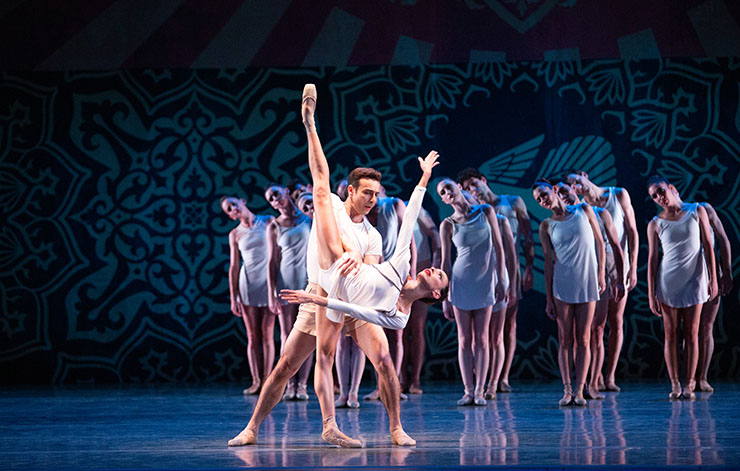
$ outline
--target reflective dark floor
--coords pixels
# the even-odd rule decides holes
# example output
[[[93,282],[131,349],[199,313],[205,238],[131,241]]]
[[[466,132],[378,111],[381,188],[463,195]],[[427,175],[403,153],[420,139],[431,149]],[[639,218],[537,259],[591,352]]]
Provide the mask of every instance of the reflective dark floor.
[[[533,469],[613,465],[640,468],[740,468],[740,383],[714,382],[715,394],[699,394],[696,402],[668,401],[668,381],[647,383],[622,383],[622,393],[610,393],[604,401],[590,401],[587,408],[557,408],[561,387],[558,383],[516,383],[514,393],[501,395],[484,407],[456,407],[461,392],[459,384],[426,384],[425,393],[402,403],[404,429],[419,442],[415,448],[402,448],[390,446],[387,417],[380,402],[362,402],[360,410],[338,409],[336,418],[344,432],[366,441],[364,450],[334,449],[320,440],[321,420],[315,395],[309,402],[280,403],[262,426],[259,446],[228,448],[225,443],[245,426],[257,398],[242,396],[238,385],[53,388],[0,388],[0,469],[193,469],[362,467],[367,469],[397,467],[413,469],[478,467],[490,465],[509,465],[521,469]]]

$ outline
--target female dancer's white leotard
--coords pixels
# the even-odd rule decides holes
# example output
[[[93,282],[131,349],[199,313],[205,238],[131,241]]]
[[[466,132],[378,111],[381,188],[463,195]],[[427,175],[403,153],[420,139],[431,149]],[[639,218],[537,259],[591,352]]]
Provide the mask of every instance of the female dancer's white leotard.
[[[552,276],[553,296],[561,301],[574,304],[599,300],[598,271],[598,262],[593,231],[584,210],[585,203],[575,205],[566,207],[567,214],[564,220],[546,219],[549,227],[549,233],[554,252],[553,256],[555,261]]]
[[[286,289],[298,290],[304,288],[307,283],[306,258],[307,247],[311,228],[311,220],[305,214],[300,214],[292,226],[286,227],[278,225],[278,234],[277,243],[280,248],[281,259],[276,286],[277,290]]]
[[[450,284],[450,302],[459,309],[466,310],[474,310],[491,306],[495,303],[494,291],[497,281],[495,266],[495,253],[492,247],[491,230],[489,221],[481,204],[472,208],[475,214],[471,219],[463,223],[457,223],[450,218],[447,219],[452,223],[452,240],[458,253],[452,268],[452,274]]]
[[[628,242],[628,238],[625,229],[625,215],[622,207],[618,199],[617,192],[618,188],[614,187],[606,187],[607,199],[603,208],[607,210],[611,215],[616,232],[617,238],[620,242],[623,252],[623,275],[626,281],[629,273],[630,263]],[[610,268],[607,265],[607,270]]]
[[[242,304],[249,306],[263,307],[268,305],[267,270],[267,247],[266,228],[272,217],[263,215],[256,215],[251,227],[237,226],[238,247],[242,258],[242,265],[239,275],[239,293]]]
[[[374,265],[362,264],[357,274],[344,277],[339,273],[338,266],[344,257],[337,260],[329,269],[320,271],[319,282],[324,290],[328,293],[327,318],[334,322],[340,322],[344,312],[355,318],[363,320],[391,329],[404,329],[410,315],[397,310],[396,304],[410,269],[410,245],[413,232],[413,226],[417,219],[426,188],[418,186],[413,191],[400,228],[395,251],[390,259],[380,264]]]
[[[658,235],[661,243],[663,255],[658,268],[658,275],[656,283],[656,296],[661,303],[676,308],[682,308],[704,303],[708,300],[708,274],[702,251],[699,220],[696,203],[685,203],[682,209],[686,212],[680,219],[673,221],[655,217]]]

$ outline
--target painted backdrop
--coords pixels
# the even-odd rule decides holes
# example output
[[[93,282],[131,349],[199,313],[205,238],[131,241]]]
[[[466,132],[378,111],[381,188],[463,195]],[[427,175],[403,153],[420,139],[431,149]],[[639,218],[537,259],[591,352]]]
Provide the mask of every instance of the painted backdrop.
[[[381,169],[388,194],[406,197],[419,176],[415,157],[435,148],[443,155],[435,176],[453,176],[466,165],[481,168],[496,192],[521,195],[531,211],[533,227],[546,216],[529,195],[532,179],[576,167],[586,169],[597,184],[625,186],[631,193],[641,239],[640,284],[631,294],[626,313],[626,336],[618,377],[666,377],[662,357],[662,323],[648,311],[645,281],[646,256],[645,227],[658,208],[646,197],[645,180],[657,172],[672,180],[687,201],[712,201],[724,223],[737,254],[740,214],[740,59],[576,60],[533,62],[486,61],[452,65],[216,70],[199,71],[171,69],[103,72],[41,72],[3,73],[0,79],[0,266],[0,375],[4,382],[122,382],[247,380],[243,324],[229,312],[227,277],[228,256],[227,233],[234,224],[219,210],[220,195],[243,195],[252,211],[269,212],[261,190],[269,181],[308,180],[305,142],[298,112],[303,82],[317,82],[319,95],[318,123],[335,180],[357,165]],[[537,247],[535,291],[526,294],[519,315],[519,346],[512,373],[518,377],[557,377],[557,351],[554,324],[544,316],[541,248]],[[710,374],[714,377],[738,376],[740,326],[737,321],[738,288],[725,298],[715,327],[716,351]],[[428,349],[424,372],[427,379],[456,377],[456,329],[435,309],[426,326]],[[448,213],[432,190],[423,203],[438,221]]]

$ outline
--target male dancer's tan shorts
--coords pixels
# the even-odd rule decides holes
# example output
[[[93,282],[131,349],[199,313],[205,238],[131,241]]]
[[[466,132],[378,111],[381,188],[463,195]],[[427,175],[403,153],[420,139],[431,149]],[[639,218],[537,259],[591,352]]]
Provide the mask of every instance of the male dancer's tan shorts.
[[[304,303],[299,306],[297,317],[293,327],[299,331],[309,335],[316,336],[316,313],[317,305],[310,303]],[[344,323],[344,331],[348,334],[363,325],[367,323],[366,321],[355,319],[345,314]],[[319,284],[309,283],[305,290],[312,294],[318,294]]]

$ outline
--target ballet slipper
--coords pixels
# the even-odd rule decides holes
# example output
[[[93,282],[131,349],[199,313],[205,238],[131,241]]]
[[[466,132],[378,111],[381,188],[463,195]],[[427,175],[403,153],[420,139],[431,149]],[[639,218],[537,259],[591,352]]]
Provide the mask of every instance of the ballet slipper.
[[[403,429],[399,427],[391,432],[391,436],[392,444],[398,446],[412,446],[416,445],[416,441],[407,435]]]
[[[258,431],[253,431],[247,427],[235,437],[228,442],[228,446],[241,446],[255,444],[257,443]]]
[[[375,400],[379,400],[380,398],[378,389],[376,389],[371,392],[363,396],[363,400],[368,401]]]
[[[687,400],[692,400],[692,401],[696,399],[696,396],[694,392],[696,384],[695,380],[690,380],[687,384],[683,389],[681,394],[681,398]]]
[[[480,394],[475,394],[473,401],[474,405],[477,406],[484,406],[488,403],[487,402],[482,393]]]
[[[343,408],[348,406],[348,400],[346,395],[340,395],[335,401],[335,408]]]
[[[707,392],[714,392],[714,390],[712,386],[708,383],[706,379],[700,379],[698,383],[698,391]]]
[[[261,386],[261,382],[254,382],[250,387],[245,389],[242,391],[243,395],[255,395],[259,393]]]
[[[599,392],[598,388],[594,385],[590,385],[584,392],[584,398],[590,400],[604,400],[605,396]]]
[[[571,385],[568,383],[569,384],[564,384],[563,392],[563,396],[558,402],[559,406],[567,406],[572,404],[573,398]]]
[[[402,392],[401,392],[399,396],[401,401],[407,401],[408,399],[408,395]]]
[[[498,386],[498,392],[505,393],[511,393],[512,389],[508,382],[509,381],[501,381]]]
[[[298,383],[297,386],[296,390],[295,399],[301,401],[305,401],[309,400],[309,396],[307,392],[307,388],[306,384]]]
[[[411,385],[408,390],[409,394],[413,394],[411,395],[418,394],[423,394],[423,390],[417,385]]]
[[[294,400],[296,397],[296,390],[295,383],[291,383],[289,382],[287,386],[283,396],[282,395],[282,400],[285,401]]]
[[[586,406],[587,402],[585,398],[584,397],[584,386],[585,385],[581,384],[576,386],[576,390],[573,396],[573,405],[578,406]]]
[[[460,406],[467,406],[472,404],[473,402],[473,396],[470,394],[466,392],[462,397],[462,398],[457,401],[457,405]]]
[[[333,416],[323,420],[324,427],[321,436],[322,439],[327,442],[334,445],[345,448],[362,448],[363,446],[362,442],[348,436],[340,431]]]
[[[303,123],[307,131],[315,131],[315,123],[314,116],[317,98],[316,89],[315,84],[305,84],[302,97],[302,117]]]
[[[350,395],[350,398],[348,399],[346,404],[348,408],[354,409],[358,409],[360,406],[360,404],[355,395],[354,400]]]
[[[496,398],[497,385],[494,383],[488,385],[487,389],[484,396],[486,400],[492,400]]]
[[[671,392],[669,395],[669,399],[671,400],[675,400],[680,398],[681,396],[681,386],[679,381],[677,380],[671,380]]]

